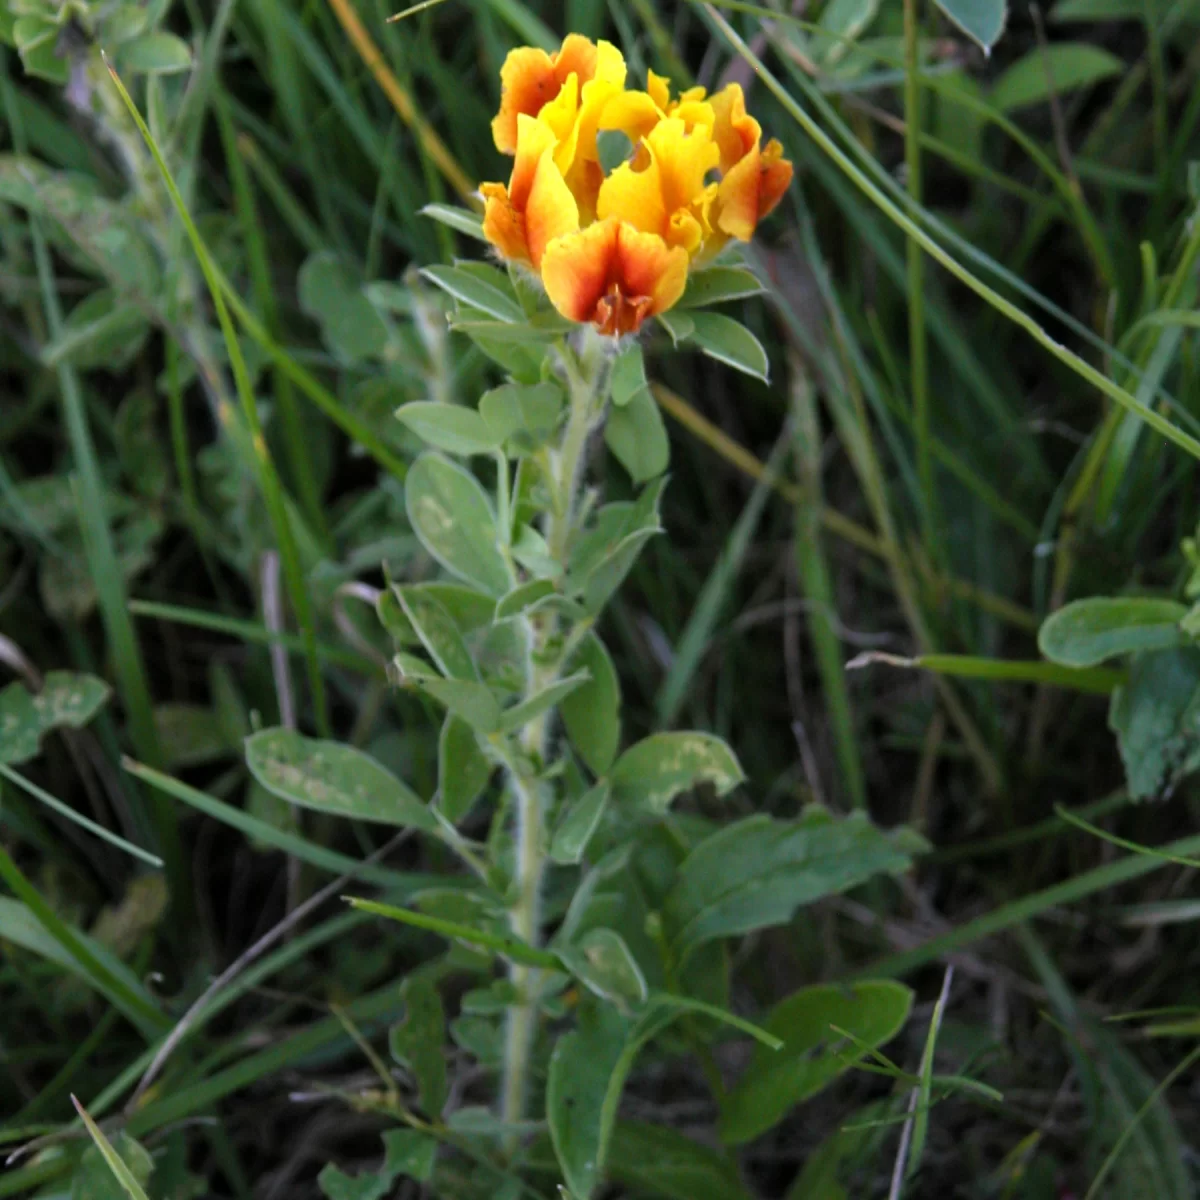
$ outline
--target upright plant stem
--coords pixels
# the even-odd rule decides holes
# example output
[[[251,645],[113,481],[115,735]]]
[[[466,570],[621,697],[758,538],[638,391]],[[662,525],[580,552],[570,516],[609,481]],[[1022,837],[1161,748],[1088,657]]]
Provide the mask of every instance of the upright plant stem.
[[[548,750],[549,716],[548,712],[531,721],[521,733],[522,758],[534,768],[530,776],[515,770],[511,773],[515,812],[515,900],[509,917],[513,933],[528,945],[538,945],[541,921],[541,892],[545,864],[544,831],[545,789],[539,775]],[[593,421],[598,378],[603,362],[593,362],[579,372],[565,348],[561,356],[568,373],[570,411],[559,449],[552,454],[554,500],[545,533],[552,556],[564,566],[575,516],[584,450]],[[517,993],[517,1002],[510,1007],[506,1033],[502,1112],[504,1123],[512,1128],[507,1141],[512,1149],[517,1143],[516,1127],[524,1116],[532,1049],[537,1026],[540,974],[539,969],[513,962],[509,976]],[[551,655],[548,650],[559,634],[557,615],[550,609],[526,617],[529,652],[526,695],[530,697],[552,683],[566,654]]]
[[[912,404],[921,499],[921,518],[926,552],[933,556],[935,519],[932,446],[929,415],[928,372],[923,283],[924,267],[923,252],[917,240],[910,236],[907,241],[907,275]],[[920,206],[922,195],[921,162],[921,105],[918,0],[904,0],[905,78],[904,100],[905,116],[905,155],[908,193],[915,210]]]

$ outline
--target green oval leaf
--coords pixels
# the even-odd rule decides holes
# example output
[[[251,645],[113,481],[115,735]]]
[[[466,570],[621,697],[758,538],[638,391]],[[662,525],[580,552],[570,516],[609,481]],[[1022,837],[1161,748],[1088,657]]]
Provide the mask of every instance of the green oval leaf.
[[[1178,646],[1187,642],[1178,624],[1188,612],[1185,606],[1174,601],[1147,597],[1094,597],[1073,602],[1056,611],[1043,622],[1038,635],[1039,649],[1044,656],[1057,664],[1077,668],[1092,667],[1121,654]]]
[[[707,312],[693,312],[688,315],[694,326],[689,339],[707,355],[735,369],[764,381],[769,379],[769,359],[759,340],[738,321],[722,314]]]
[[[530,385],[512,383],[493,389],[482,396],[479,403],[479,413],[499,445],[507,442],[510,453],[517,455],[536,450],[551,437],[559,425],[565,402],[563,391],[557,384],[548,381]]]
[[[159,74],[169,74],[189,70],[192,65],[192,55],[188,46],[181,38],[166,32],[158,31],[143,34],[123,44],[120,49],[119,60],[125,71],[132,73]]]
[[[323,341],[338,358],[348,364],[383,356],[390,336],[387,325],[366,294],[362,282],[354,269],[329,250],[311,254],[300,269],[297,282],[298,296],[302,310],[320,326]]]
[[[488,241],[483,233],[482,220],[477,213],[451,205],[439,203],[431,203],[418,210],[420,215],[426,216],[459,232],[482,242]]]
[[[246,765],[260,784],[273,794],[302,807],[346,817],[434,831],[438,822],[421,799],[372,757],[354,747],[335,742],[306,738],[294,730],[278,727],[258,732],[245,740]]]
[[[914,995],[908,987],[889,979],[844,985],[821,985],[800,989],[775,1006],[763,1025],[785,1043],[777,1052],[756,1044],[750,1066],[722,1103],[720,1130],[723,1141],[736,1144],[751,1140],[775,1125],[794,1106],[812,1097],[867,1054],[869,1048],[881,1047],[901,1030],[911,1010]],[[845,1029],[857,1042],[836,1031]]]
[[[458,824],[468,813],[485,788],[490,777],[492,768],[471,727],[451,712],[445,718],[439,740],[439,809],[451,824]]]
[[[611,777],[615,801],[630,808],[640,809],[658,816],[665,814],[675,796],[704,782],[712,783],[720,796],[726,794],[744,780],[745,776],[734,753],[724,741],[714,735],[696,732],[669,732],[652,735],[633,746],[622,755],[612,770]]]
[[[554,862],[565,866],[580,863],[588,843],[604,817],[611,791],[608,781],[601,781],[568,806],[554,832],[550,849],[550,856]]]
[[[421,274],[460,302],[501,322],[512,323],[526,323],[526,316],[519,303],[511,294],[506,281],[494,283],[489,282],[473,272],[458,266],[437,265],[422,269]]]
[[[425,442],[437,449],[456,454],[467,455],[489,453],[501,445],[503,438],[497,436],[478,412],[460,405],[428,401],[417,401],[405,405],[396,411],[396,417]]]
[[[41,691],[34,694],[21,682],[13,682],[0,691],[0,764],[18,764],[36,756],[43,736],[58,727],[82,728],[92,719],[111,695],[111,690],[104,681],[92,675],[54,670],[46,675]]]
[[[595,928],[586,932],[574,943],[557,949],[558,956],[564,967],[600,998],[615,1003],[622,1008],[643,1003],[648,994],[645,978],[624,940],[613,929]]]
[[[618,676],[607,649],[593,632],[584,640],[569,664],[572,668],[587,670],[591,677],[589,681],[563,700],[560,705],[560,714],[572,744],[589,769],[597,776],[604,775],[612,765],[619,745],[621,696]]]
[[[496,597],[505,594],[511,587],[510,573],[498,547],[495,517],[486,493],[476,479],[462,467],[436,454],[422,455],[413,465],[406,478],[406,501],[409,520],[425,548],[446,569]]]
[[[634,398],[648,389],[643,352],[640,343],[634,341],[631,346],[621,352],[612,363],[610,385],[610,396],[613,404],[619,408],[626,406]]]
[[[662,474],[669,464],[669,441],[661,413],[648,388],[644,388],[627,397],[624,407],[611,407],[605,426],[605,443],[635,482],[643,482]]]
[[[693,308],[723,303],[759,295],[765,290],[758,278],[746,267],[714,266],[691,274],[684,294],[680,301],[680,307]]]
[[[444,676],[456,679],[478,680],[478,672],[469,650],[457,624],[432,593],[420,587],[394,587],[394,593],[420,642]]]
[[[1087,43],[1057,43],[1041,48],[1035,48],[1007,69],[995,83],[990,98],[993,105],[1002,112],[1007,112],[1048,100],[1051,95],[1058,95],[1091,85],[1124,72],[1125,64],[1115,54]]]
[[[1007,20],[1007,0],[934,0],[937,6],[952,22],[986,51],[990,50],[1003,34]]]

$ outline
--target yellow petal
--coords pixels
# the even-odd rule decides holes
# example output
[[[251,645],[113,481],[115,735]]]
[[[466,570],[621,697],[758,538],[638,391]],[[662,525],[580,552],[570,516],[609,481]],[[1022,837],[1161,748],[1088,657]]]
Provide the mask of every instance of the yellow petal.
[[[657,75],[654,71],[650,70],[647,75],[647,92],[659,109],[665,114],[670,106],[669,80],[662,76]]]
[[[613,217],[627,222],[639,230],[650,233],[662,233],[670,216],[664,202],[661,172],[657,159],[651,154],[643,169],[637,170],[631,162],[622,164],[612,171],[601,186],[597,202],[597,217],[601,220]]]
[[[570,35],[564,41],[559,51],[552,55],[534,47],[522,47],[509,52],[501,69],[501,108],[492,123],[493,139],[501,153],[512,154],[516,150],[519,115],[537,116],[545,106],[556,98],[571,75],[575,75],[578,88],[594,77],[599,68],[600,50],[588,39],[579,35]],[[611,64],[606,62],[605,69],[611,71]],[[606,53],[606,61],[612,57]]]
[[[531,190],[525,214],[525,234],[531,263],[536,269],[540,266],[546,246],[553,240],[580,228],[580,215],[577,202],[561,173],[551,152],[547,151],[541,158]]]
[[[727,173],[760,143],[761,133],[760,123],[746,113],[744,93],[739,83],[731,83],[712,97],[710,101],[715,117],[713,137],[720,150],[720,168],[723,174]]]
[[[699,203],[705,191],[707,174],[719,164],[719,152],[708,126],[697,126],[689,131],[682,119],[669,118],[658,123],[644,140],[652,156],[659,166],[664,206],[668,214]]]

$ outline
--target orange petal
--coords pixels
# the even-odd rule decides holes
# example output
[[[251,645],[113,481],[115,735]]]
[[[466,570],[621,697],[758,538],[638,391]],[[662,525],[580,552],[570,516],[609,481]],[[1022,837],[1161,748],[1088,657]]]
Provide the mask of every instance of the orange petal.
[[[545,51],[532,47],[520,47],[509,52],[501,69],[501,108],[492,123],[493,138],[497,149],[506,154],[513,154],[517,148],[518,118],[520,114],[536,116],[542,106],[556,95],[559,89],[554,77],[554,62]]]
[[[509,186],[512,203],[521,211],[525,210],[539,164],[547,151],[555,146],[556,140],[553,130],[541,120],[521,113],[518,118],[518,131],[516,143],[516,154]]]
[[[530,260],[535,268],[540,267],[546,246],[554,239],[580,230],[580,216],[577,202],[556,164],[553,154],[549,150],[542,155],[530,193],[525,215],[525,234]]]
[[[483,232],[489,243],[493,245],[504,259],[521,262],[531,262],[525,232],[525,224],[523,216],[512,203],[506,185],[499,183],[483,183],[480,190],[485,199],[485,210],[483,224]]]
[[[560,237],[549,243],[545,249],[541,266],[542,279],[548,296],[555,308],[570,321],[583,322],[590,320],[606,289],[612,261],[616,254],[620,222],[612,219],[597,222],[577,233]]]
[[[782,147],[773,140],[763,152],[757,146],[729,171],[720,183],[716,203],[718,227],[726,234],[743,241],[750,241],[759,221],[777,205],[790,184],[794,172],[791,163],[782,158]]]
[[[572,72],[576,75],[581,86],[596,75],[598,56],[598,47],[584,35],[571,34],[566,37],[554,59],[555,73],[561,85]]]
[[[710,102],[714,113],[713,137],[720,150],[720,168],[723,174],[727,173],[758,145],[761,137],[761,125],[746,112],[744,94],[740,84],[731,83],[712,97]]]

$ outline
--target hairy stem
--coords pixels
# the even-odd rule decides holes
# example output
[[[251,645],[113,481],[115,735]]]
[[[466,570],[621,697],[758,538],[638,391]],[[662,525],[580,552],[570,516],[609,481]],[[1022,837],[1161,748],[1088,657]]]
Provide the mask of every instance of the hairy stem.
[[[543,818],[546,803],[545,788],[538,777],[548,754],[549,712],[528,723],[521,735],[522,757],[533,765],[532,775],[511,772],[515,819],[514,903],[509,916],[513,933],[531,946],[540,942],[540,899],[545,861]],[[583,453],[600,406],[596,404],[606,357],[591,346],[579,362],[565,346],[560,353],[568,384],[569,414],[559,445],[549,458],[552,465],[552,506],[546,521],[545,538],[553,558],[565,568],[576,512],[583,465]],[[515,962],[509,971],[518,999],[509,1009],[505,1046],[505,1066],[502,1099],[502,1118],[512,1129],[508,1136],[509,1149],[515,1149],[518,1139],[516,1127],[524,1117],[532,1051],[537,1025],[541,971]],[[526,692],[530,697],[554,681],[568,651],[551,656],[550,648],[559,636],[558,616],[551,610],[526,617],[529,652]],[[575,641],[568,637],[566,644],[573,648]]]

